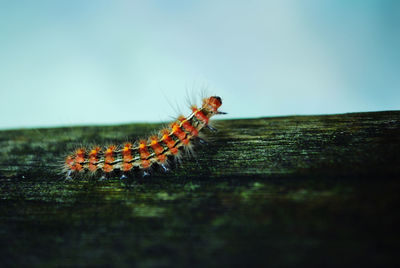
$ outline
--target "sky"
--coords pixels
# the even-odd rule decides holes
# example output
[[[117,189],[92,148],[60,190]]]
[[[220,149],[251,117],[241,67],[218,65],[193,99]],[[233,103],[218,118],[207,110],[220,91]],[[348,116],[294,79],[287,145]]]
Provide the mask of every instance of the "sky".
[[[221,109],[229,114],[222,118],[243,118],[288,115],[321,114],[389,110],[400,110],[400,0],[340,0],[224,1],[214,0],[192,1],[164,0],[132,1],[89,0],[49,1],[0,0],[0,129],[113,124],[168,121],[180,114],[190,114],[188,98],[200,105],[202,91],[219,96],[224,100]]]

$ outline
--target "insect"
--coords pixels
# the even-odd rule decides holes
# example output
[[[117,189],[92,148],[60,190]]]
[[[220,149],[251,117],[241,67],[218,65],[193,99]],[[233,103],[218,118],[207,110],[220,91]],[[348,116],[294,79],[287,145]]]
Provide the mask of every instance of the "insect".
[[[204,99],[200,108],[194,105],[190,106],[192,111],[188,117],[180,116],[166,128],[159,131],[157,135],[150,136],[149,138],[140,140],[133,143],[128,142],[120,146],[111,145],[107,147],[96,146],[88,150],[84,148],[80,148],[66,157],[63,169],[66,174],[66,179],[71,179],[80,175],[87,174],[90,176],[101,176],[100,179],[105,179],[117,174],[119,174],[121,179],[125,179],[139,174],[144,177],[150,175],[151,172],[158,169],[166,173],[175,161],[181,158],[183,153],[192,150],[193,141],[203,143],[207,142],[198,136],[200,132],[204,127],[216,132],[214,127],[210,126],[209,121],[212,116],[219,114],[227,114],[218,110],[222,103],[221,97],[216,96],[212,96]]]

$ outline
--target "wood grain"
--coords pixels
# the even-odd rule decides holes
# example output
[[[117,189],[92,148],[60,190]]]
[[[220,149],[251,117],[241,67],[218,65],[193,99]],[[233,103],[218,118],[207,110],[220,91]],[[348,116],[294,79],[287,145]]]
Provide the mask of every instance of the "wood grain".
[[[267,266],[271,267],[294,266],[355,267],[398,266],[398,244],[400,172],[400,111],[314,116],[298,116],[216,121],[219,131],[208,135],[209,145],[196,148],[196,157],[187,158],[168,174],[158,173],[149,178],[137,178],[130,181],[121,181],[117,178],[107,181],[82,179],[67,183],[59,172],[60,164],[67,153],[81,144],[101,144],[118,143],[146,136],[154,130],[160,128],[161,124],[141,124],[43,129],[28,129],[0,131],[0,251],[3,266],[101,265],[150,267],[171,266]]]

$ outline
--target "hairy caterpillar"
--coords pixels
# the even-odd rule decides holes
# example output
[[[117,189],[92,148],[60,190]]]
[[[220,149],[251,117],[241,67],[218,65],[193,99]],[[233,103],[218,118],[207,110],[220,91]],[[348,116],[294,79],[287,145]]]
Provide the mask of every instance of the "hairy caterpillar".
[[[96,146],[89,150],[84,148],[80,148],[66,157],[63,168],[68,180],[81,174],[97,175],[106,178],[116,174],[120,174],[122,179],[126,178],[139,174],[142,176],[148,176],[152,170],[158,168],[165,172],[169,170],[171,163],[180,158],[183,151],[191,150],[192,142],[197,140],[202,143],[206,142],[199,137],[199,132],[205,127],[215,131],[217,130],[209,125],[209,121],[211,117],[217,114],[226,114],[217,110],[222,104],[221,98],[217,96],[212,96],[204,99],[201,108],[194,105],[191,106],[192,113],[187,117],[179,116],[178,119],[170,124],[169,128],[162,129],[158,134],[134,143],[128,142],[121,146],[112,145],[105,147]]]

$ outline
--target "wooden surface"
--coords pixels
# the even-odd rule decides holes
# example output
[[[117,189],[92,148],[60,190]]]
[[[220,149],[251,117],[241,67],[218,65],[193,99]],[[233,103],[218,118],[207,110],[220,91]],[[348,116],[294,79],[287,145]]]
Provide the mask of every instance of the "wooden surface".
[[[65,154],[82,144],[101,144],[118,143],[146,136],[161,125],[155,124],[137,124],[117,126],[13,130],[0,132],[0,247],[3,266],[23,265],[52,266],[60,265],[107,265],[151,267],[170,266],[235,266],[262,264],[274,267],[323,266],[327,267],[348,266],[388,267],[400,264],[397,256],[399,236],[397,230],[400,222],[398,213],[400,182],[400,111],[320,116],[303,116],[215,121],[218,133],[208,133],[209,145],[196,147],[196,157],[187,159],[169,174],[155,174],[150,178],[139,178],[129,181],[121,181],[117,178],[104,182],[85,178],[67,183],[59,172]]]

